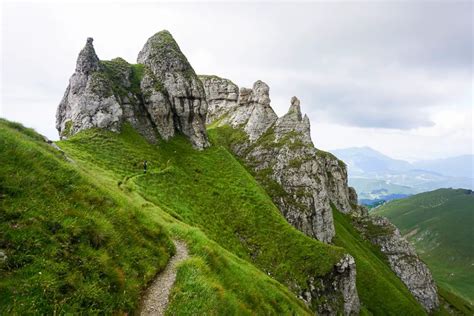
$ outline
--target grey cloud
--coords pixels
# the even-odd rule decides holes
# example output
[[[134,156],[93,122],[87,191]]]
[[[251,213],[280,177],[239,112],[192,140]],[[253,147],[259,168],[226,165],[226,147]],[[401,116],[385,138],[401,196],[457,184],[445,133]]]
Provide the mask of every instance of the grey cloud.
[[[243,86],[249,86],[259,78],[270,84],[273,104],[279,114],[286,112],[292,94],[301,97],[303,109],[309,113],[312,120],[319,120],[360,127],[382,127],[396,129],[408,129],[432,125],[430,115],[440,107],[459,106],[468,115],[472,115],[472,91],[470,86],[472,79],[472,2],[450,2],[358,1],[354,2],[278,3],[192,4],[60,4],[6,4],[2,14],[2,42],[3,112],[12,117],[20,117],[32,104],[17,97],[27,95],[31,98],[52,100],[49,104],[42,102],[42,115],[49,118],[36,121],[50,122],[74,68],[74,62],[87,36],[92,36],[100,59],[110,59],[118,55],[133,63],[145,40],[157,30],[170,29],[197,72],[224,76]],[[45,131],[51,128],[39,126]]]

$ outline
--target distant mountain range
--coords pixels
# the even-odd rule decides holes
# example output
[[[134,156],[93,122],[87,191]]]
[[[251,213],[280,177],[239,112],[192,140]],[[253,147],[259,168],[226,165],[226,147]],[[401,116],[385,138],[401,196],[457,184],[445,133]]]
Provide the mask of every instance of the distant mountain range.
[[[382,202],[404,197],[414,194],[434,190],[440,188],[461,188],[474,189],[474,155],[465,155],[442,159],[419,161],[412,163],[406,161],[391,158],[369,147],[354,147],[330,151],[348,165],[349,184],[355,187],[359,195],[360,202],[367,205],[378,204]]]

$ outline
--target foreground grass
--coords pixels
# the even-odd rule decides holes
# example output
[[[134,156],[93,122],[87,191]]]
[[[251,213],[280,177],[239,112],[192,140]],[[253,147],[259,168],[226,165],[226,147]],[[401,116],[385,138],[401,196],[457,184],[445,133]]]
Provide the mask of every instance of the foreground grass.
[[[125,312],[135,310],[142,289],[166,264],[174,249],[161,225],[144,220],[137,207],[119,200],[117,196],[101,189],[87,176],[66,160],[60,152],[44,142],[41,136],[17,124],[0,120],[0,250],[6,254],[6,260],[0,261],[0,314],[27,314],[102,313]]]
[[[422,258],[429,266],[437,283],[467,300],[472,304],[474,300],[474,246],[472,242],[474,238],[474,234],[472,226],[474,215],[474,194],[470,191],[462,189],[441,189],[419,194],[405,199],[393,201],[375,210],[373,213],[388,217],[414,245]]]
[[[180,137],[157,146],[148,143],[129,127],[125,127],[121,134],[95,130],[85,131],[58,145],[76,162],[71,163],[58,151],[43,142],[41,136],[18,125],[3,121],[0,125],[0,207],[0,250],[7,252],[7,260],[0,265],[0,314],[104,313],[109,314],[132,313],[137,310],[141,294],[155,274],[163,268],[173,251],[169,238],[185,240],[192,257],[180,264],[167,313],[171,315],[310,315],[310,311],[295,295],[308,275],[322,275],[328,272],[346,250],[320,243],[303,235],[286,223],[265,192],[236,160],[224,148],[217,146],[201,152],[194,151],[187,141]],[[423,314],[421,308],[390,270],[378,252],[363,240],[353,229],[347,217],[335,212],[337,245],[345,248],[356,258],[358,271],[357,284],[364,314]],[[149,172],[143,175],[142,161],[149,160]]]
[[[168,236],[186,241],[193,257],[180,265],[168,313],[181,315],[210,314],[287,314],[308,315],[309,311],[306,306],[282,285],[265,274],[246,261],[240,259],[211,240],[200,230],[177,220],[159,207],[149,202],[134,190],[133,183],[119,183],[120,174],[97,166],[76,155],[74,163],[69,162],[60,152],[45,143],[40,135],[17,124],[1,121],[0,126],[0,161],[2,165],[0,177],[1,199],[0,248],[8,257],[0,265],[0,314],[115,314],[134,313],[138,310],[141,295],[156,273],[163,268],[174,250]],[[139,137],[131,137],[132,143],[140,147]],[[121,148],[114,148],[119,153]]]

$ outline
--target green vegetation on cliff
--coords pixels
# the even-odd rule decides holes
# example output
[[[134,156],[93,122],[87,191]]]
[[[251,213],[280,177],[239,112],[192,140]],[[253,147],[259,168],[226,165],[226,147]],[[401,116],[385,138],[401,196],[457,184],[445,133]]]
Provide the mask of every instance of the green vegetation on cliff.
[[[474,237],[473,225],[474,221],[474,194],[471,190],[459,189],[440,189],[434,191],[422,193],[407,198],[390,202],[374,210],[375,214],[384,216],[390,219],[413,244],[423,259],[429,266],[437,283],[473,303],[474,299],[474,247],[473,243]]]
[[[354,228],[350,217],[339,212],[334,208],[333,213],[336,231],[335,245],[342,247],[355,258],[357,269],[357,287],[362,307],[361,313],[378,315],[382,314],[397,315],[422,315],[426,314],[424,310],[401,281],[390,268],[385,257],[378,248],[365,239]],[[238,146],[245,141],[245,133],[238,129],[233,129],[229,125],[214,127],[209,131],[210,137],[216,142],[228,148]],[[267,173],[271,172],[271,168],[256,173],[255,177],[267,191],[270,195],[278,197],[287,194],[276,181],[270,181]],[[254,146],[278,147],[282,144],[274,141],[274,134],[271,130],[266,132]],[[328,153],[318,150],[317,154],[322,157],[335,157]]]

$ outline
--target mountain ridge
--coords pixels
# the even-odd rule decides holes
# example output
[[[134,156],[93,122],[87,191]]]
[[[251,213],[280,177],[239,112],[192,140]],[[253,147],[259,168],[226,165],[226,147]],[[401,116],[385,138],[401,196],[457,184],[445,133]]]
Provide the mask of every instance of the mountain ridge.
[[[136,212],[128,215],[161,228],[165,238],[186,240],[191,257],[179,268],[169,307],[170,313],[199,314],[215,311],[225,314],[349,314],[388,313],[422,314],[439,310],[439,296],[430,272],[406,241],[388,221],[369,217],[366,209],[357,203],[357,192],[348,185],[346,164],[330,153],[317,149],[311,139],[309,118],[301,113],[300,101],[295,97],[291,98],[288,112],[279,118],[271,108],[270,87],[258,79],[251,89],[238,87],[229,80],[214,76],[197,76],[169,32],[163,31],[152,36],[139,54],[139,64],[132,65],[119,58],[109,61],[99,61],[89,38],[79,55],[76,69],[57,111],[57,127],[62,139],[57,145],[65,156],[59,165],[77,171],[108,195]],[[113,312],[134,312],[141,291],[146,285],[137,283],[125,306],[116,301],[108,302]],[[7,122],[0,132],[10,135],[16,129],[25,134],[32,150],[45,145],[41,137]],[[7,263],[18,258],[16,239],[1,242]],[[26,212],[24,228],[37,221],[42,226],[48,213],[42,208],[37,219]],[[9,209],[15,216],[7,218],[6,231],[14,236],[19,209]],[[13,266],[13,272],[1,270],[2,275],[14,274],[21,282],[24,269],[32,268],[27,260],[23,266]],[[156,269],[145,271],[133,267],[129,270],[137,279],[149,280]],[[32,306],[33,301],[24,306],[11,301],[13,294],[7,298],[7,311],[21,311]],[[75,291],[63,293],[60,287],[52,289],[52,295],[68,301]],[[0,143],[4,148],[17,148],[13,136]],[[13,154],[5,163],[12,169],[16,158]],[[86,306],[87,296],[78,296],[78,304]],[[32,155],[32,174],[40,172]],[[13,293],[10,283],[0,283],[1,287]],[[98,306],[105,304],[95,297],[89,300]],[[65,279],[46,268],[51,277]],[[67,194],[68,185],[57,189]],[[148,169],[142,170],[144,160],[148,161]],[[96,245],[101,252],[107,243]],[[48,184],[49,178],[42,176],[40,180]],[[128,281],[129,274],[117,277]],[[146,224],[138,222],[137,229]]]

